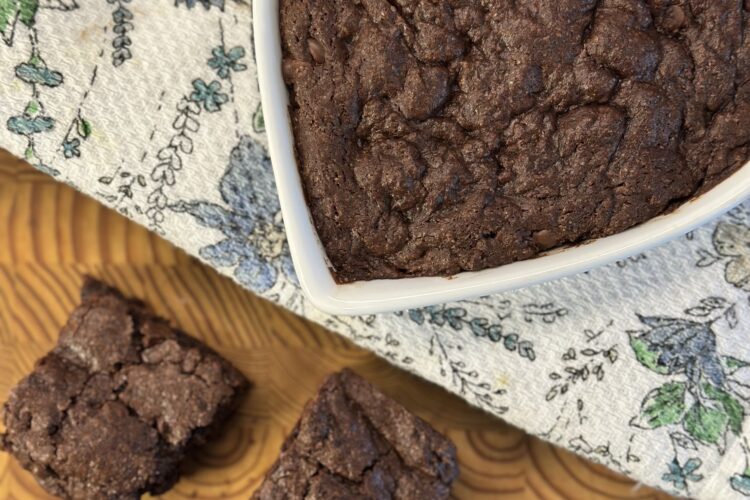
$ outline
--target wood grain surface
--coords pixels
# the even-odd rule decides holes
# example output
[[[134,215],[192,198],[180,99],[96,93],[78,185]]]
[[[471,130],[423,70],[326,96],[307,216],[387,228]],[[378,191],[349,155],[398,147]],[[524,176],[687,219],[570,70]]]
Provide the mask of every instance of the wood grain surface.
[[[277,455],[282,441],[326,374],[348,365],[454,440],[457,446],[462,473],[453,490],[457,499],[588,499],[611,498],[665,499],[669,498],[567,452],[544,443],[477,410],[440,389],[392,367],[340,337],[253,296],[169,244],[86,197],[0,152],[0,400],[4,401],[10,389],[54,343],[59,330],[76,304],[84,273],[100,277],[133,296],[145,299],[155,311],[225,355],[256,384],[253,390],[220,439],[197,452],[185,468],[183,478],[164,499],[248,499]],[[0,499],[48,498],[30,475],[6,454],[0,454]]]

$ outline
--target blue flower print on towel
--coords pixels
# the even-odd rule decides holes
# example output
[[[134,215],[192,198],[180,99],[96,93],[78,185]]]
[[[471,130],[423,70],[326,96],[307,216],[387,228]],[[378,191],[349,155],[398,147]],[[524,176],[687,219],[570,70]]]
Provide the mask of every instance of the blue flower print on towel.
[[[221,83],[217,81],[213,81],[209,84],[207,84],[201,79],[197,79],[192,82],[194,90],[190,96],[190,100],[197,103],[202,103],[205,110],[212,113],[215,112],[220,111],[222,104],[226,103],[229,99],[227,94],[220,92],[221,88]]]
[[[737,475],[733,476],[730,480],[730,484],[733,489],[745,496],[750,496],[750,471],[742,475]]]
[[[720,388],[725,382],[725,376],[720,357],[717,351],[716,336],[711,322],[701,322],[677,318],[639,316],[641,322],[650,329],[631,333],[631,345],[639,362],[651,370],[663,375],[685,374],[690,382],[697,385],[706,380]],[[717,301],[724,299],[710,298]]]
[[[270,162],[261,146],[248,136],[243,136],[237,146],[232,150],[228,167],[220,183],[220,192],[227,207],[206,201],[182,202],[172,207],[175,211],[189,213],[202,226],[221,231],[226,237],[215,244],[204,247],[200,250],[200,255],[214,266],[221,267],[235,266],[234,276],[242,285],[259,292],[265,292],[274,286],[280,272],[295,280],[285,235]]]
[[[66,159],[70,159],[74,157],[80,157],[80,146],[81,144],[79,138],[72,138],[74,139],[64,141],[62,146],[63,148],[63,154]]]
[[[702,466],[702,461],[698,458],[691,458],[682,466],[676,458],[668,466],[670,471],[662,476],[662,480],[672,483],[677,490],[688,490],[688,482],[698,482],[703,479],[703,475],[695,472]]]
[[[222,45],[212,50],[212,56],[208,61],[208,66],[216,70],[218,76],[223,79],[227,79],[230,75],[230,71],[239,72],[247,70],[247,65],[239,62],[245,55],[245,49],[240,46],[233,47],[227,53]]]
[[[190,10],[199,3],[208,10],[213,6],[215,6],[222,10],[224,9],[225,0],[176,0],[175,5],[185,4]]]

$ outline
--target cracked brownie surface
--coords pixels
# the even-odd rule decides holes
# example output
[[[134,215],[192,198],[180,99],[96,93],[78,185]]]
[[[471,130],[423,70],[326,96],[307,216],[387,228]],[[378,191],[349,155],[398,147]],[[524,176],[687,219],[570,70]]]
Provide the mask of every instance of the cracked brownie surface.
[[[404,408],[378,391],[366,381],[349,370],[328,377],[315,399],[307,404],[297,425],[285,442],[280,456],[253,497],[258,500],[302,498],[309,499],[347,499],[351,498],[374,499],[437,499],[449,498],[451,485],[458,474],[455,448],[451,442]]]
[[[315,225],[339,281],[449,274],[493,267],[534,256],[551,248],[614,234],[669,210],[723,180],[748,160],[750,135],[750,0],[543,0],[526,3],[508,0],[282,0],[280,9],[285,78],[290,89],[291,115],[301,176]]]
[[[5,434],[0,435],[0,446],[13,455],[52,494],[71,499],[115,499],[138,498],[145,493],[157,494],[168,490],[178,478],[180,461],[191,447],[201,444],[224,421],[248,387],[246,379],[226,361],[194,339],[176,330],[147,311],[142,303],[124,298],[119,292],[93,280],[87,280],[82,292],[82,302],[72,314],[53,350],[38,362],[34,370],[13,389],[4,408]]]

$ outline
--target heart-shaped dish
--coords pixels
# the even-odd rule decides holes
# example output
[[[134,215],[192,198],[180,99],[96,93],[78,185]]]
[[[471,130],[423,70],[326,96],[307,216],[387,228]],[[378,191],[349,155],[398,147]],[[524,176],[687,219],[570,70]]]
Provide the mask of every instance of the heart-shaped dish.
[[[271,157],[289,244],[296,271],[303,290],[315,306],[330,314],[357,315],[402,310],[481,296],[545,282],[578,273],[637,254],[688,232],[736,206],[750,196],[750,162],[709,191],[687,202],[668,214],[657,217],[624,232],[575,246],[557,249],[532,259],[477,272],[466,272],[447,278],[442,277],[363,281],[339,285],[334,279],[323,247],[317,235],[306,201],[295,157],[294,138],[289,116],[287,89],[283,79],[278,0],[260,0],[253,3],[254,37],[260,88]]]

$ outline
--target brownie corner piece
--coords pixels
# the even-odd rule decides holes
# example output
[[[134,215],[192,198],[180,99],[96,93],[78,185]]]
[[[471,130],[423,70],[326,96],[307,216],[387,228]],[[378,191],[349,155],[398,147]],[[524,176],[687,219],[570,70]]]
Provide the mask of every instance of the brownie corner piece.
[[[3,419],[6,431],[0,437],[0,448],[10,453],[52,494],[66,498],[138,498],[145,493],[159,494],[169,489],[178,478],[180,463],[189,449],[204,442],[209,435],[220,427],[249,387],[249,381],[228,362],[200,342],[173,328],[164,320],[153,315],[142,302],[124,297],[119,291],[90,278],[84,284],[81,301],[62,330],[57,344],[11,392],[4,406]]]
[[[308,402],[296,426],[283,445],[280,456],[252,498],[258,500],[296,498],[392,498],[399,499],[422,498],[438,499],[449,498],[451,485],[459,474],[454,444],[422,420],[388,397],[349,369],[328,377],[314,399]]]

